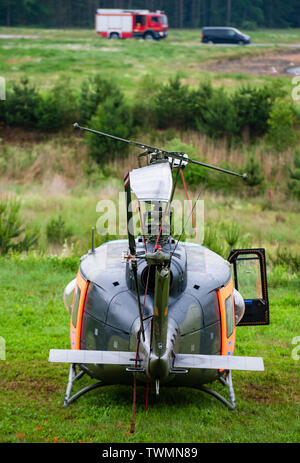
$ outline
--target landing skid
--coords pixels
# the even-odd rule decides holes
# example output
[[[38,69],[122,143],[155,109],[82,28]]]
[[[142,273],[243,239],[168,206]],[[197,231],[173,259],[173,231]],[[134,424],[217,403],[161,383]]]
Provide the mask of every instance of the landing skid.
[[[71,403],[78,399],[79,397],[92,390],[106,385],[106,384],[100,381],[84,388],[72,396],[70,397],[72,390],[73,385],[76,380],[78,380],[86,374],[84,371],[80,371],[77,375],[76,370],[76,364],[71,364],[70,366],[68,382],[64,399],[63,407],[65,408]]]
[[[223,386],[227,386],[228,390],[229,399],[230,401],[226,400],[222,395],[215,391],[211,389],[207,388],[203,386],[197,386],[196,388],[209,394],[213,396],[219,400],[223,403],[231,410],[235,410],[236,406],[236,403],[232,379],[231,371],[229,371],[225,379],[221,377],[219,379]]]

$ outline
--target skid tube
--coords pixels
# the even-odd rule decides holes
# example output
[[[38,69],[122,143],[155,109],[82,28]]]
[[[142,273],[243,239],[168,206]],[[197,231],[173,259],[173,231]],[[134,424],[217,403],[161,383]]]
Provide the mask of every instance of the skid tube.
[[[86,393],[97,388],[107,385],[107,384],[102,382],[102,381],[92,384],[83,388],[78,392],[71,396],[72,389],[74,382],[78,380],[83,377],[86,373],[85,371],[81,371],[78,373],[76,373],[76,364],[71,364],[70,366],[68,382],[66,390],[63,405],[64,409],[65,408],[71,403],[73,402]]]

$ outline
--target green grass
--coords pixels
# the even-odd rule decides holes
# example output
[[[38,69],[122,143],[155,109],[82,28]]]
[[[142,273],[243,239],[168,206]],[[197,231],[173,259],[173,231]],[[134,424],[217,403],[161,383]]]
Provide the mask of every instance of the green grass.
[[[134,435],[129,434],[132,412],[132,388],[123,386],[108,386],[85,395],[65,409],[62,405],[68,374],[68,365],[48,363],[49,348],[69,348],[69,317],[62,303],[62,295],[65,285],[74,277],[78,263],[76,259],[23,257],[1,258],[0,273],[1,283],[0,306],[0,335],[6,339],[6,361],[0,361],[0,442],[145,442],[177,443],[198,442],[299,442],[300,433],[299,416],[299,364],[290,356],[294,347],[291,340],[299,334],[300,321],[298,288],[300,280],[290,276],[283,278],[278,288],[270,288],[271,314],[271,325],[263,327],[241,327],[237,331],[236,355],[264,356],[265,373],[233,372],[233,378],[237,400],[237,411],[231,412],[213,398],[201,392],[184,388],[162,388],[159,400],[151,391],[149,412],[145,412],[145,390],[139,386],[137,392],[136,431]],[[215,387],[220,393],[223,387],[215,383]],[[89,384],[93,380],[84,380]]]
[[[1,75],[7,79],[8,85],[13,80],[17,80],[26,75],[40,87],[46,88],[57,80],[58,75],[70,78],[73,87],[79,86],[84,78],[97,72],[109,78],[114,78],[128,95],[132,95],[138,83],[143,75],[148,74],[155,75],[160,82],[166,81],[176,73],[192,85],[197,85],[200,79],[210,78],[218,80],[226,78],[228,86],[234,86],[247,77],[241,74],[233,75],[223,75],[205,70],[203,65],[221,59],[230,59],[259,55],[272,52],[273,48],[251,47],[212,47],[202,44],[200,40],[200,30],[171,30],[168,39],[158,42],[148,43],[143,40],[109,40],[101,38],[92,30],[60,30],[9,28],[0,28],[0,34],[33,35],[39,38],[33,39],[0,39],[0,61]],[[274,37],[277,31],[264,31],[253,33],[254,42],[264,40],[276,44]],[[283,42],[289,42],[293,39],[297,41],[300,34],[299,29],[291,31],[280,32]],[[256,81],[259,83],[264,82],[264,76],[257,76]]]

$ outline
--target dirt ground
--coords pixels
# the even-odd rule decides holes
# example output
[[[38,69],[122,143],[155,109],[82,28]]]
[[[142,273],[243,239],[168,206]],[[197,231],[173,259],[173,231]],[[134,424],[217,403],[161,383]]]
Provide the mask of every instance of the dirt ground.
[[[239,59],[227,60],[219,60],[203,67],[207,70],[215,72],[234,73],[240,73],[260,75],[293,75],[286,72],[288,68],[300,66],[300,50],[288,50],[270,54],[266,54],[259,56],[255,56],[251,57],[247,56]]]

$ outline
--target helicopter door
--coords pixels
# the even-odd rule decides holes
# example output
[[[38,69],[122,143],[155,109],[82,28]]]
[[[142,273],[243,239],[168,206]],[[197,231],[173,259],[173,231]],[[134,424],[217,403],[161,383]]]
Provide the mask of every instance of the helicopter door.
[[[233,270],[235,287],[241,294],[245,302],[245,312],[243,317],[238,324],[240,326],[265,325],[269,325],[269,308],[265,253],[265,249],[237,249],[231,251],[228,260],[233,266]]]

